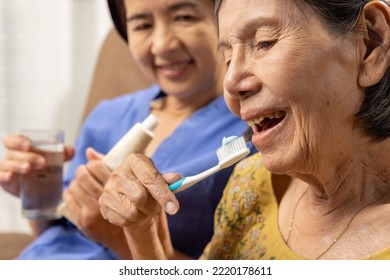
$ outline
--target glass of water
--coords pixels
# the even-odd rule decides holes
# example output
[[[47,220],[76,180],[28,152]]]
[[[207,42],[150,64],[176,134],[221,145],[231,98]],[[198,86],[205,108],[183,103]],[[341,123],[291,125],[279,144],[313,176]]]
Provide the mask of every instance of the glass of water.
[[[22,203],[22,215],[29,219],[39,219],[52,220],[61,218],[61,215],[57,213],[57,208],[60,203],[62,198],[64,151],[64,132],[60,130],[59,131],[47,130],[22,130],[20,134],[31,141],[33,148],[32,152],[42,155],[45,159],[46,164],[43,169],[37,170],[33,170],[26,174],[20,176],[20,195]]]

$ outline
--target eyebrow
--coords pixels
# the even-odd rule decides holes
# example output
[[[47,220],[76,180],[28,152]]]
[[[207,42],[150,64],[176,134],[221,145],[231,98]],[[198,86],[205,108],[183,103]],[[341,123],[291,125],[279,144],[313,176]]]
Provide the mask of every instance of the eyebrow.
[[[195,3],[191,2],[180,2],[172,5],[167,8],[167,11],[170,13],[187,8],[197,9],[197,5]],[[150,17],[150,15],[146,13],[138,13],[140,14],[135,14],[127,18],[126,21],[129,22],[136,20],[142,19]]]
[[[258,30],[259,27],[276,27],[277,25],[277,21],[275,18],[271,18],[267,17],[257,16],[245,22],[236,29],[235,33],[237,34],[241,34],[246,32],[249,30],[253,31]],[[217,49],[220,51],[229,48],[229,44],[223,41],[219,41],[217,45]]]

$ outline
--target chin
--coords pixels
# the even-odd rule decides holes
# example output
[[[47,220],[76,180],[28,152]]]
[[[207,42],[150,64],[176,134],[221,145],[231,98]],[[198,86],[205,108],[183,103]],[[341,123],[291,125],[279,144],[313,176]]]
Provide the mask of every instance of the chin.
[[[291,170],[291,166],[286,160],[284,156],[274,155],[263,155],[263,164],[266,169],[272,173],[279,174],[287,174],[289,169],[290,170]]]

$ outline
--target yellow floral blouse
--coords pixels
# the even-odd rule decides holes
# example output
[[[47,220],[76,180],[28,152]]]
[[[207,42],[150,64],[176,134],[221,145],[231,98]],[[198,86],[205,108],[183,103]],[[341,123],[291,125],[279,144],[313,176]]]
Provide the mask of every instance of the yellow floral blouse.
[[[205,249],[201,259],[262,259],[266,260],[281,259],[279,260],[293,259],[297,260],[305,258],[294,253],[286,244],[278,228],[278,204],[272,188],[271,179],[271,173],[266,170],[262,164],[262,158],[260,152],[240,162],[236,167],[233,174],[230,179],[215,213],[215,218],[214,235],[212,239]],[[366,259],[390,259],[390,248],[389,248]]]

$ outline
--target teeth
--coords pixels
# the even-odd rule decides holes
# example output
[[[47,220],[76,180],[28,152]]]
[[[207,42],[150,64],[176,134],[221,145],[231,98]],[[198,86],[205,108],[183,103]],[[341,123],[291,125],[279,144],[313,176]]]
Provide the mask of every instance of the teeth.
[[[247,121],[247,123],[249,126],[258,125],[262,126],[264,125],[263,120],[267,118],[269,119],[280,118],[284,116],[285,114],[285,113],[281,111],[279,111],[269,114],[257,117],[257,118]]]
[[[187,65],[187,63],[181,63],[179,64],[170,65],[164,66],[162,66],[160,67],[168,70],[180,70],[186,67]]]
[[[283,113],[279,111],[275,113],[275,118],[281,118],[283,115]]]

